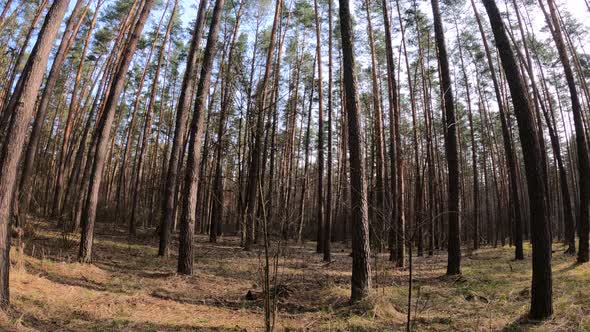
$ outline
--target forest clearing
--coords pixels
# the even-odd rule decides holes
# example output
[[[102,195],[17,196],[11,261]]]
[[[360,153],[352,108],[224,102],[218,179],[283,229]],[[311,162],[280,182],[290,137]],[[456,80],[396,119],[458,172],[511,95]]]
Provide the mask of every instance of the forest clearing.
[[[16,269],[11,275],[13,309],[2,315],[0,329],[11,331],[264,331],[264,317],[261,297],[261,258],[254,252],[244,252],[239,245],[239,237],[222,238],[217,244],[210,244],[205,236],[197,237],[195,245],[197,267],[192,277],[175,274],[175,257],[156,258],[157,244],[152,229],[129,242],[124,229],[113,234],[111,224],[98,224],[94,265],[76,263],[75,238],[64,239],[60,231],[46,222],[37,221],[35,225],[36,233],[23,241],[24,254],[16,253],[12,259]],[[577,265],[572,258],[562,254],[563,245],[555,245],[554,274],[555,314],[553,319],[539,323],[526,320],[530,287],[530,260],[514,261],[509,247],[487,248],[465,253],[462,275],[457,277],[445,277],[445,254],[439,252],[432,257],[416,258],[414,270],[414,298],[411,328],[417,331],[582,331],[590,329],[590,288],[578,286],[590,284],[590,265]],[[396,331],[406,329],[408,270],[399,270],[382,255],[372,258],[374,291],[368,299],[351,307],[348,302],[350,283],[350,246],[343,243],[334,243],[334,260],[328,264],[315,254],[313,242],[300,246],[290,242],[279,257],[277,330],[306,331]],[[530,258],[530,245],[525,245],[525,256]],[[250,290],[255,298],[246,297]]]

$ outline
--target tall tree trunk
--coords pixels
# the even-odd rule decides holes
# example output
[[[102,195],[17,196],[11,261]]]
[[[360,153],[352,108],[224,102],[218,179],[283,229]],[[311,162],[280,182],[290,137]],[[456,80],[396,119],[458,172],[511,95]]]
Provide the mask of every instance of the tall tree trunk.
[[[50,100],[58,80],[62,66],[68,52],[71,47],[76,19],[82,9],[83,0],[77,0],[76,4],[69,19],[67,21],[65,30],[56,54],[55,54],[51,69],[47,78],[45,85],[34,120],[32,129],[26,151],[20,179],[19,192],[22,196],[19,206],[19,214],[26,214],[28,210],[32,193],[32,187],[30,183],[33,171],[39,143],[42,128],[44,124]]]
[[[129,221],[129,232],[131,236],[136,234],[137,211],[139,202],[140,182],[143,174],[142,169],[145,152],[149,143],[149,139],[151,135],[151,124],[152,112],[155,106],[157,90],[161,69],[162,63],[164,59],[165,50],[165,46],[168,40],[175,16],[176,11],[178,4],[178,0],[175,0],[167,26],[163,41],[160,49],[155,71],[147,108],[145,111],[145,119],[142,138],[139,147],[139,153],[135,167],[133,182],[133,195],[131,211],[131,217]],[[162,16],[163,19],[167,10],[170,0],[168,0]],[[141,91],[138,92],[140,95]],[[158,39],[156,34],[156,39]]]
[[[197,16],[187,59],[187,63],[183,79],[180,95],[177,105],[174,135],[166,177],[162,206],[162,216],[160,226],[160,236],[158,256],[167,256],[171,230],[175,213],[176,191],[179,166],[182,160],[184,138],[186,134],[189,115],[189,109],[191,105],[192,88],[196,79],[197,55],[205,21],[206,0],[200,0]]]
[[[574,76],[571,68],[569,56],[566,48],[562,33],[561,26],[556,13],[556,5],[553,0],[547,0],[549,8],[549,16],[543,6],[543,2],[539,1],[541,5],[555,42],[564,71],[571,98],[577,149],[580,196],[580,205],[578,215],[579,241],[578,257],[577,259],[579,263],[584,263],[589,261],[589,230],[590,176],[590,158],[588,154],[588,143],[585,130],[582,109],[577,90]]]
[[[351,302],[356,302],[368,296],[372,283],[371,278],[370,253],[368,219],[367,192],[365,180],[365,173],[363,163],[364,154],[362,149],[361,118],[360,110],[358,106],[358,97],[355,58],[354,54],[352,21],[350,13],[349,0],[339,0],[340,6],[339,10],[342,44],[344,85],[346,92],[346,108],[348,116],[348,131],[350,162],[351,194],[351,219],[353,224],[352,231],[353,236],[352,243],[352,251],[353,259],[351,287]]]
[[[35,31],[40,18],[44,11],[47,4],[47,0],[42,0],[38,7],[27,31],[27,33],[21,46],[13,66],[10,72],[6,88],[2,92],[2,97],[1,104],[3,109],[7,106],[6,99],[10,97],[10,88],[15,84],[15,79],[28,51],[28,45],[32,36],[34,31]],[[0,135],[5,133],[9,121],[12,114],[4,109],[1,114],[0,123]],[[18,84],[15,88],[15,93],[19,88]]]
[[[500,115],[500,119],[503,141],[504,150],[508,169],[510,193],[508,200],[510,207],[510,215],[513,222],[515,253],[515,259],[520,260],[524,259],[523,244],[523,230],[521,212],[520,198],[518,190],[518,180],[516,155],[509,129],[507,111],[505,107],[491,54],[478,11],[473,0],[470,0],[478,26],[484,47],[485,53],[493,84],[497,103]]]
[[[189,134],[188,156],[186,172],[184,182],[183,202],[180,220],[180,241],[178,261],[178,273],[191,275],[193,271],[193,255],[192,246],[195,223],[195,207],[197,196],[199,172],[199,161],[201,154],[201,139],[203,131],[205,109],[205,105],[209,92],[213,63],[215,55],[221,15],[223,7],[224,0],[216,0],[206,45],[204,52],[199,82],[197,88],[193,119],[192,118]]]
[[[328,0],[328,35],[328,88],[328,142],[327,165],[326,163],[327,172],[326,176],[327,178],[326,205],[324,223],[324,253],[323,260],[327,262],[331,261],[332,214],[332,135],[333,91],[333,78],[332,43],[333,32],[332,7],[333,5],[332,0]]]
[[[432,139],[433,133],[431,86],[431,76],[427,73],[426,68],[430,68],[430,32],[426,31],[426,44],[427,52],[426,57],[427,65],[424,64],[424,52],[420,35],[418,15],[415,15],[415,23],[418,28],[418,47],[420,67],[423,94],[424,114],[424,124],[426,132],[426,156],[427,172],[429,180],[428,183],[428,209],[427,213],[428,221],[428,255],[431,256],[434,254],[435,242],[435,221],[436,217],[435,208],[435,189],[437,186],[437,182],[434,163],[435,159]]]
[[[123,51],[107,96],[101,116],[97,124],[95,132],[96,142],[96,149],[88,186],[88,192],[82,215],[82,226],[80,245],[80,249],[78,255],[78,261],[85,263],[90,263],[92,258],[92,248],[99,192],[106,155],[116,108],[124,83],[127,71],[140,36],[155,1],[156,0],[147,0],[140,12],[136,23]]]
[[[63,139],[58,160],[57,175],[53,200],[52,213],[55,217],[61,215],[62,209],[62,188],[67,169],[69,162],[67,158],[67,153],[74,119],[79,109],[78,92],[80,86],[80,82],[88,48],[92,34],[98,15],[100,7],[103,1],[99,1],[95,10],[87,36],[85,40],[77,71],[73,89],[72,91],[66,124],[64,128]],[[89,5],[88,3],[79,21],[82,22],[86,12],[88,11]]]
[[[479,202],[479,177],[478,168],[477,149],[475,139],[475,128],[473,122],[473,114],[471,100],[470,85],[464,60],[463,53],[463,46],[461,40],[458,40],[458,44],[461,66],[461,70],[465,87],[467,107],[468,113],[467,112],[470,131],[471,150],[473,179],[473,197],[472,216],[473,220],[472,227],[473,247],[475,250],[479,249],[479,227],[480,229],[479,220],[480,207]],[[457,22],[455,21],[456,30],[458,35],[460,35],[459,30],[457,26]]]
[[[318,77],[318,128],[317,147],[318,151],[317,164],[318,171],[317,184],[317,204],[316,208],[317,236],[317,240],[316,253],[322,253],[323,251],[324,239],[322,234],[324,226],[323,222],[324,212],[323,174],[324,172],[324,147],[323,110],[322,65],[321,42],[321,30],[318,5],[318,0],[314,0],[316,39],[316,45]]]
[[[405,28],[403,22],[400,22],[401,33],[402,37],[402,44],[406,69],[408,88],[410,95],[410,101],[412,117],[412,139],[414,163],[415,174],[414,197],[413,206],[414,210],[412,230],[410,246],[412,246],[414,238],[418,237],[417,246],[418,244],[418,256],[423,256],[423,237],[422,218],[420,217],[423,212],[422,209],[422,179],[420,167],[418,134],[417,133],[418,129],[416,112],[416,101],[413,82],[412,83],[411,71],[406,44]],[[402,17],[400,6],[400,1],[396,1],[396,5],[399,17]]]
[[[552,302],[551,244],[551,235],[550,224],[547,218],[545,187],[543,177],[543,168],[540,147],[531,109],[526,94],[522,79],[518,70],[515,58],[508,39],[500,13],[494,0],[482,0],[487,11],[495,38],[496,44],[509,85],[518,124],[525,164],[530,206],[531,221],[534,223],[531,228],[531,237],[533,249],[533,273],[532,277],[530,317],[534,319],[543,319],[549,317],[553,313]]]
[[[431,0],[434,19],[435,37],[438,50],[438,57],[440,66],[441,80],[441,88],[443,93],[446,127],[445,147],[448,172],[448,255],[447,275],[451,275],[460,274],[461,255],[460,244],[460,204],[459,206],[460,178],[458,161],[457,142],[457,129],[451,80],[446,48],[444,34],[444,30],[440,12],[438,0]]]
[[[381,251],[382,243],[382,236],[384,233],[384,210],[386,197],[386,193],[384,183],[384,158],[384,140],[382,119],[383,118],[380,101],[379,85],[377,78],[377,67],[372,25],[370,13],[370,1],[365,1],[366,12],[368,24],[367,28],[371,53],[371,61],[372,97],[374,113],[373,116],[373,124],[375,135],[376,174],[374,190],[376,197],[375,207],[373,208],[375,217],[375,230],[373,234],[377,235],[378,251]]]
[[[561,151],[561,146],[560,139],[557,132],[557,127],[554,114],[555,114],[554,108],[552,102],[550,102],[551,98],[546,82],[543,70],[537,56],[538,66],[542,76],[542,83],[545,97],[549,102],[547,103],[549,110],[544,109],[544,114],[549,132],[552,146],[557,166],[557,170],[559,179],[559,186],[561,190],[563,223],[564,222],[565,243],[569,246],[565,253],[572,255],[576,254],[575,237],[575,224],[567,173],[563,158]]]
[[[2,11],[1,13],[0,11],[0,25],[3,24],[4,21],[6,17],[6,15],[11,6],[13,2],[13,0],[7,0],[5,3],[4,7]]]
[[[385,34],[387,65],[388,87],[389,113],[389,130],[390,149],[389,153],[390,159],[390,179],[391,184],[390,211],[387,215],[391,218],[388,236],[388,245],[390,253],[390,261],[396,261],[396,266],[400,267],[404,267],[405,251],[405,224],[403,184],[403,159],[401,151],[401,135],[399,125],[399,117],[400,119],[397,90],[398,91],[395,74],[395,63],[393,57],[393,52],[391,32],[387,1],[382,0],[383,16]]]
[[[18,84],[23,88],[16,94],[11,97],[10,106],[6,111],[12,114],[7,133],[0,155],[0,197],[0,306],[6,307],[9,303],[10,231],[9,227],[12,201],[17,177],[18,164],[23,151],[23,146],[29,122],[33,114],[38,93],[55,37],[70,1],[66,0],[55,0],[48,12],[38,36],[37,41],[31,52]]]
[[[230,103],[233,97],[234,91],[232,74],[233,72],[233,55],[235,50],[241,19],[244,2],[245,1],[241,0],[236,15],[236,20],[233,28],[229,52],[224,72],[224,82],[222,90],[222,96],[219,124],[217,132],[217,142],[215,162],[215,174],[213,182],[214,192],[213,196],[212,221],[210,233],[210,241],[215,243],[223,221],[224,195],[223,174],[223,165],[222,167],[223,152],[226,146],[223,136],[225,131],[229,108]]]
[[[248,175],[247,193],[244,216],[247,218],[246,231],[246,239],[244,249],[247,251],[251,250],[251,246],[253,241],[253,232],[255,225],[256,210],[255,208],[258,189],[259,173],[261,154],[263,130],[263,121],[266,107],[267,87],[270,75],[273,55],[275,38],[280,16],[282,0],[276,0],[276,4],[273,24],[270,37],[270,43],[268,47],[265,69],[263,78],[259,87],[260,95],[257,110],[256,127],[256,131],[254,135],[254,140],[251,152],[251,157]]]
[[[304,163],[303,182],[301,192],[301,199],[299,207],[299,218],[297,240],[297,244],[302,244],[302,233],[305,217],[305,209],[304,209],[308,183],[309,153],[310,138],[311,116],[313,101],[314,92],[315,86],[315,63],[317,60],[317,55],[314,60],[310,84],[310,92],[309,107],[307,117],[307,122],[305,134],[304,145]],[[303,102],[303,106],[305,102],[305,93],[304,91]],[[302,118],[303,121],[303,115]]]

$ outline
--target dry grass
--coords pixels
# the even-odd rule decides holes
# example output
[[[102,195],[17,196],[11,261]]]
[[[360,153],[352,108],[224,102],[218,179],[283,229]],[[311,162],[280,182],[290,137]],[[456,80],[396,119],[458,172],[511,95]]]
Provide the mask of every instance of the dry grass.
[[[179,276],[174,273],[176,257],[157,258],[157,239],[146,233],[130,241],[122,230],[114,235],[110,225],[99,225],[95,241],[93,266],[76,263],[77,239],[65,236],[45,222],[36,221],[34,233],[12,251],[13,268],[10,275],[12,304],[9,312],[0,312],[0,330],[21,331],[253,331],[264,329],[262,299],[246,300],[248,290],[259,296],[261,281],[259,276],[260,258],[257,250],[250,253],[242,251],[236,238],[225,238],[215,245],[207,243],[205,237],[198,236],[195,251],[196,273],[192,276]],[[463,275],[455,278],[444,277],[446,258],[445,253],[415,259],[415,274],[413,328],[417,331],[590,331],[590,265],[574,265],[574,258],[561,255],[562,245],[556,245],[554,257],[554,318],[536,325],[522,319],[528,308],[530,280],[530,256],[523,262],[511,262],[511,248],[485,248],[463,257]],[[342,244],[335,244],[335,261],[327,265],[315,254],[313,242],[303,247],[290,245],[282,252],[278,274],[281,292],[277,324],[278,330],[395,331],[404,329],[407,298],[407,271],[396,270],[381,254],[373,264],[375,290],[368,300],[352,306],[348,305],[351,260],[348,248]]]

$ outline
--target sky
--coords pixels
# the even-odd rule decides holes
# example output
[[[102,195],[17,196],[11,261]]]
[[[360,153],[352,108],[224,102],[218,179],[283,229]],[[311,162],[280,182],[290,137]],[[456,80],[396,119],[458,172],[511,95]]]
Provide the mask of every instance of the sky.
[[[586,25],[590,30],[590,12],[585,3],[586,0],[557,0],[558,7],[567,9],[575,17]],[[183,8],[182,19],[184,27],[188,28],[189,24],[193,21],[196,15],[199,0],[179,0]],[[358,7],[366,0],[350,0],[353,11],[353,16],[359,16],[364,17],[364,12],[359,13]],[[430,14],[431,11],[429,1],[423,0],[418,0],[424,12]],[[156,12],[152,12],[151,19],[152,23],[162,13]],[[335,3],[334,15],[337,15],[337,8],[338,0],[331,0]],[[543,20],[542,14],[540,12],[536,14],[536,20]],[[70,12],[76,1],[71,0],[70,7]],[[268,13],[269,18],[273,14],[271,9]],[[395,13],[392,13],[393,19],[397,19]],[[260,1],[258,0],[243,0],[246,1]],[[289,2],[294,0],[283,0]],[[242,29],[247,29],[243,25]],[[500,5],[502,3],[498,0],[497,0]],[[479,1],[481,7],[480,1],[476,0],[477,4]],[[115,1],[116,0],[111,0],[107,2]],[[484,14],[483,8],[481,13]],[[360,22],[364,22],[363,18]],[[268,1],[273,3],[273,0]],[[466,4],[468,6],[468,0]],[[365,27],[359,27],[363,29]]]
[[[580,20],[584,21],[589,27],[590,25],[589,19],[590,13],[584,1],[586,0],[557,0],[559,6],[567,8],[574,16]],[[183,21],[188,22],[193,19],[196,15],[196,8],[195,8],[198,4],[198,0],[179,0],[183,5],[185,9],[183,16]],[[361,0],[350,0],[353,6],[361,3]],[[337,7],[338,0],[333,0]],[[422,2],[427,5],[429,4],[424,1]],[[248,1],[258,1],[256,0],[245,0]],[[269,13],[270,16],[273,13]]]
[[[585,3],[586,0],[556,0],[560,9],[569,11],[577,19],[585,25],[590,31],[590,11]],[[186,28],[196,17],[197,8],[199,0],[180,0],[184,10],[182,14],[182,20]],[[360,9],[360,5],[367,0],[350,0],[353,14],[357,19],[358,24],[355,28],[357,31],[364,32],[366,28],[365,13]],[[535,25],[540,30],[545,24],[543,15],[540,9],[535,13],[530,13]],[[426,0],[418,0],[422,11],[431,17],[431,12],[430,1]],[[274,0],[265,0],[270,2],[267,21],[269,25],[272,18],[272,12]],[[486,19],[485,11],[480,0],[476,0],[476,4],[480,7],[480,14]],[[332,0],[334,4],[334,15],[337,15],[338,0]],[[397,13],[392,9],[391,17],[395,21],[397,18]],[[247,23],[242,25],[241,30],[245,32],[248,28]],[[496,0],[501,9],[504,7],[502,0]],[[465,10],[471,10],[468,0],[465,4]],[[295,0],[282,0],[288,3]],[[247,1],[260,1],[258,0],[244,0]],[[443,22],[443,24],[451,24],[448,22]],[[389,0],[392,4],[395,0]],[[394,44],[399,43],[395,39]],[[449,30],[449,25],[445,29]],[[379,0],[370,0],[374,2]],[[157,13],[151,16],[157,16]],[[312,2],[314,0],[306,0]],[[520,2],[524,0],[516,0]]]

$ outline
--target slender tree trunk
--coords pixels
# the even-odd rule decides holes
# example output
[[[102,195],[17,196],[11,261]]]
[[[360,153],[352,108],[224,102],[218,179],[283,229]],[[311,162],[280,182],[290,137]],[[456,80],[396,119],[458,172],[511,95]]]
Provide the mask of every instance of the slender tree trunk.
[[[444,30],[440,12],[438,0],[431,0],[434,20],[435,35],[441,74],[441,88],[443,92],[444,105],[446,124],[446,138],[445,147],[448,171],[448,245],[448,257],[447,274],[450,275],[460,274],[461,257],[460,242],[460,207],[459,203],[460,181],[459,183],[460,175],[458,162],[457,145],[457,137],[456,133],[457,129],[451,80],[444,35]]]
[[[368,219],[367,195],[363,162],[363,153],[361,141],[361,116],[358,104],[358,97],[355,58],[354,54],[352,21],[350,13],[349,0],[339,0],[340,7],[339,11],[342,42],[343,66],[346,95],[346,108],[348,115],[348,131],[350,162],[351,194],[351,213],[353,225],[352,256],[353,254],[351,302],[356,302],[368,296],[372,283],[371,278],[370,253]]]
[[[572,103],[572,111],[574,119],[574,126],[576,135],[577,159],[579,178],[580,198],[580,206],[578,214],[579,242],[578,258],[577,259],[579,263],[584,263],[589,261],[589,217],[590,213],[589,209],[590,199],[590,158],[588,154],[588,143],[585,130],[582,109],[576,86],[576,82],[571,68],[569,56],[566,48],[562,33],[561,26],[556,13],[556,5],[553,0],[547,0],[549,8],[549,16],[544,8],[543,3],[539,1],[544,13],[554,39],[564,71],[570,94]]]
[[[251,246],[253,241],[253,232],[255,225],[256,210],[255,208],[258,189],[259,173],[263,131],[263,121],[266,107],[267,87],[270,75],[273,55],[275,38],[280,16],[282,0],[276,0],[276,4],[273,24],[270,37],[270,43],[268,47],[264,76],[259,87],[260,95],[257,110],[256,131],[254,135],[254,140],[251,152],[251,159],[249,168],[247,189],[248,193],[246,197],[245,211],[244,215],[248,220],[246,226],[246,239],[244,249],[247,251],[251,250]]]
[[[201,0],[199,6],[193,34],[187,59],[187,63],[185,71],[178,103],[177,104],[174,135],[166,177],[162,206],[162,217],[160,227],[159,256],[167,256],[171,230],[174,218],[175,210],[177,179],[179,175],[179,166],[182,160],[183,142],[186,134],[189,115],[189,109],[191,104],[192,88],[196,79],[197,55],[199,48],[199,44],[202,37],[207,1]]]
[[[64,130],[63,139],[58,160],[57,174],[53,200],[52,213],[55,217],[61,215],[62,209],[62,188],[69,161],[67,155],[73,122],[77,112],[79,111],[78,94],[78,90],[80,86],[80,82],[88,48],[92,33],[99,11],[102,1],[99,1],[92,19],[90,28],[87,34],[80,59],[72,92],[66,123]],[[86,12],[88,11],[89,3],[79,21],[82,22]],[[74,34],[71,38],[75,38]]]
[[[209,237],[211,242],[216,242],[219,231],[223,221],[224,196],[223,175],[223,168],[222,164],[223,154],[226,145],[223,137],[225,131],[229,108],[234,92],[232,75],[233,71],[233,55],[235,50],[242,13],[244,1],[241,1],[236,14],[236,21],[233,27],[232,38],[228,57],[224,74],[224,86],[223,88],[219,124],[217,132],[217,142],[215,162],[215,174],[213,182],[214,189],[212,215],[211,221],[212,221]]]
[[[323,253],[323,231],[324,225],[323,221],[324,213],[324,201],[323,184],[324,162],[324,152],[323,105],[322,59],[321,46],[321,29],[319,16],[318,1],[314,0],[316,37],[316,44],[318,79],[318,128],[317,147],[318,151],[317,164],[318,171],[317,186],[317,204],[316,208],[317,236],[317,242],[316,253]]]
[[[178,263],[178,272],[182,274],[191,275],[193,272],[193,255],[192,246],[196,215],[195,206],[197,197],[199,172],[199,158],[201,155],[201,139],[203,131],[205,109],[205,105],[209,92],[213,63],[215,55],[221,15],[222,9],[224,4],[224,0],[216,0],[214,8],[206,47],[204,51],[203,60],[199,82],[197,88],[193,119],[192,118],[189,134],[188,156],[186,172],[184,182],[183,202],[180,220],[180,241]]]
[[[367,16],[368,26],[367,25],[371,55],[371,61],[372,97],[374,113],[373,116],[373,125],[375,134],[376,174],[374,190],[376,197],[375,207],[373,209],[375,213],[376,222],[375,224],[376,228],[373,234],[377,235],[378,251],[380,251],[383,243],[382,236],[385,232],[384,223],[384,210],[386,198],[386,193],[384,183],[384,171],[385,167],[383,126],[382,121],[383,117],[381,109],[379,87],[377,77],[377,67],[372,25],[370,13],[370,1],[365,1],[366,12]]]
[[[76,21],[76,17],[82,8],[83,0],[77,0],[76,4],[69,19],[68,19],[64,33],[55,56],[40,99],[26,151],[20,179],[19,191],[22,196],[19,206],[19,214],[26,214],[28,210],[32,193],[32,187],[30,183],[35,163],[41,132],[46,116],[49,104],[51,98],[59,77],[62,65],[68,52],[71,47],[71,40],[74,34],[74,29]]]
[[[129,221],[129,231],[130,235],[136,235],[137,211],[139,202],[140,182],[142,177],[143,163],[145,152],[149,143],[149,139],[151,135],[151,124],[152,112],[155,106],[157,90],[162,63],[164,59],[165,50],[165,46],[168,40],[173,23],[178,3],[178,0],[175,0],[167,26],[163,41],[160,49],[159,54],[149,98],[147,109],[145,111],[145,119],[142,138],[139,147],[139,153],[136,164],[133,181],[133,195],[131,211],[131,217]],[[167,10],[170,0],[167,1],[162,18],[163,19]],[[155,39],[158,39],[157,34]],[[141,91],[138,92],[140,95]]]
[[[473,198],[472,215],[473,221],[472,228],[473,246],[474,250],[479,249],[479,227],[480,229],[479,220],[480,207],[479,202],[479,177],[478,168],[477,149],[475,139],[475,128],[473,122],[473,114],[471,100],[471,95],[468,76],[463,56],[463,48],[461,40],[458,40],[458,44],[461,64],[461,69],[465,86],[466,99],[468,114],[467,112],[470,130],[470,134],[472,161],[473,183]],[[455,21],[458,36],[459,32],[457,25],[457,22]]]
[[[78,255],[78,261],[85,263],[90,263],[92,258],[92,247],[99,192],[99,187],[102,179],[102,175],[107,152],[107,142],[109,141],[116,108],[123,86],[126,74],[141,33],[143,29],[155,0],[147,0],[140,12],[136,23],[124,49],[105,103],[102,114],[97,124],[95,132],[96,142],[96,149],[88,186],[88,192],[85,205],[83,209],[82,220],[83,225],[81,234],[80,247]]]
[[[38,36],[37,41],[31,52],[18,83],[22,88],[19,93],[12,96],[6,111],[12,114],[7,133],[0,155],[0,168],[2,172],[0,176],[0,306],[6,307],[9,303],[10,231],[9,227],[12,201],[17,177],[18,164],[23,151],[23,146],[29,122],[34,112],[35,103],[54,40],[66,10],[69,4],[69,0],[55,0],[48,12]]]
[[[418,238],[418,256],[423,256],[423,235],[422,220],[421,216],[423,212],[422,209],[422,179],[420,167],[418,135],[417,134],[418,129],[416,113],[416,103],[414,87],[411,75],[411,70],[406,45],[405,28],[403,22],[400,22],[401,33],[402,37],[402,44],[407,75],[407,80],[410,97],[410,101],[412,116],[412,139],[414,163],[415,174],[413,214],[412,238]],[[396,5],[399,17],[402,17],[399,1],[396,1]],[[413,242],[408,244],[412,246]]]
[[[333,75],[332,48],[333,40],[332,42],[333,32],[332,7],[333,5],[332,0],[328,0],[328,29],[329,33],[328,42],[328,104],[328,142],[327,165],[326,163],[327,172],[326,176],[327,178],[326,205],[324,223],[324,255],[323,260],[327,262],[331,261],[332,214],[332,135],[333,91]]]
[[[524,259],[523,244],[523,231],[520,200],[518,189],[517,162],[512,139],[510,133],[507,119],[508,115],[505,107],[495,69],[486,37],[482,25],[480,16],[473,0],[470,1],[472,5],[484,47],[488,64],[494,87],[497,102],[499,110],[504,149],[508,169],[510,193],[508,200],[510,207],[510,215],[513,222],[514,233],[515,255],[516,260],[520,260]]]
[[[302,232],[304,224],[305,216],[304,210],[306,193],[308,184],[309,152],[310,138],[311,116],[313,101],[314,92],[315,86],[314,82],[315,80],[315,63],[317,60],[317,56],[314,60],[312,78],[310,84],[310,91],[309,108],[307,118],[307,123],[304,142],[305,142],[304,152],[305,158],[304,164],[303,181],[301,192],[301,199],[299,209],[299,217],[298,232],[297,243],[302,245]],[[303,99],[305,102],[305,91],[304,93]]]
[[[4,24],[3,23],[6,17],[6,15],[11,6],[13,2],[13,0],[7,0],[5,3],[4,7],[1,13],[0,14],[0,24]]]
[[[531,110],[513,52],[506,34],[500,13],[494,0],[482,0],[487,11],[495,38],[496,44],[509,85],[519,128],[520,138],[522,142],[529,196],[531,221],[534,223],[531,228],[533,251],[533,271],[531,291],[531,306],[529,316],[534,319],[543,319],[551,316],[552,310],[551,236],[550,225],[547,216],[545,188],[543,177],[541,152]]]
[[[14,85],[17,74],[23,62],[26,58],[26,54],[28,51],[28,45],[32,36],[34,31],[35,31],[40,18],[44,11],[47,4],[47,0],[42,0],[38,7],[30,25],[21,47],[9,75],[6,88],[2,92],[2,96],[1,105],[4,110],[1,114],[0,123],[0,134],[4,134],[9,121],[12,114],[4,109],[7,105],[7,100],[5,99],[10,97],[10,88]],[[19,90],[18,83],[14,89]]]
[[[395,63],[393,57],[393,53],[391,32],[387,1],[382,0],[383,16],[385,34],[387,65],[389,113],[390,167],[390,180],[391,184],[390,211],[387,215],[391,218],[388,236],[388,243],[390,254],[389,261],[396,261],[396,266],[403,267],[405,258],[405,223],[403,185],[403,160],[401,152],[401,135],[399,125],[399,118],[398,91],[395,74]]]
[[[569,246],[565,253],[572,255],[576,254],[575,237],[575,224],[566,168],[562,157],[560,140],[557,131],[557,127],[554,114],[555,112],[552,102],[548,102],[549,111],[545,110],[544,114],[549,131],[552,146],[557,166],[557,170],[559,181],[559,186],[561,190],[562,208],[562,212],[565,229],[565,243]],[[540,63],[537,63],[542,76],[542,83],[546,99],[550,101],[551,96],[547,87],[545,77]],[[538,56],[536,61],[539,62]]]

